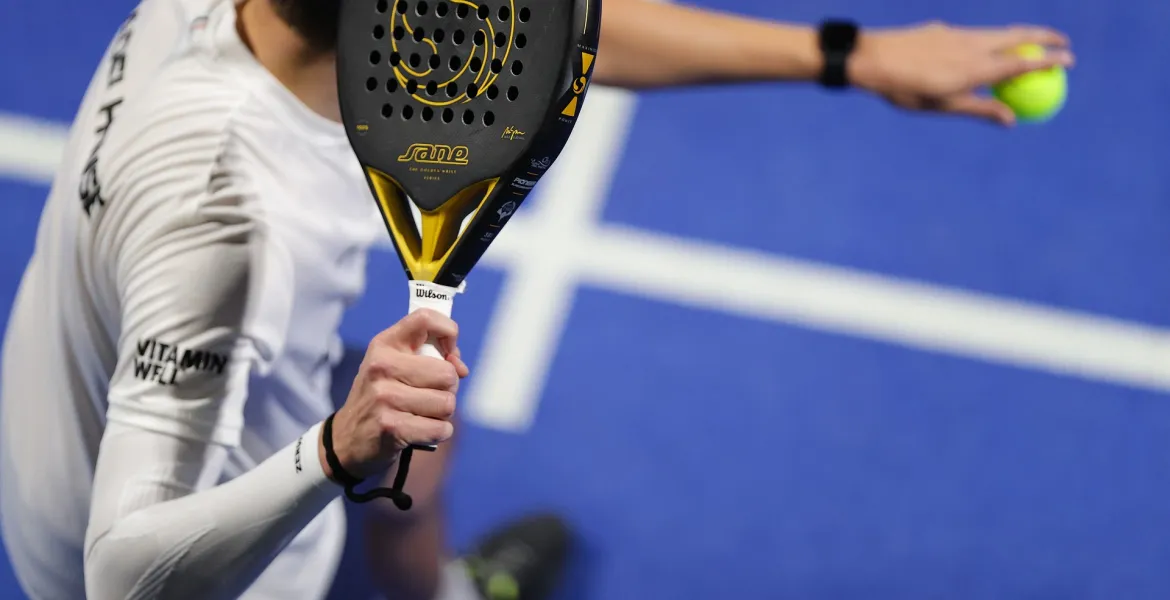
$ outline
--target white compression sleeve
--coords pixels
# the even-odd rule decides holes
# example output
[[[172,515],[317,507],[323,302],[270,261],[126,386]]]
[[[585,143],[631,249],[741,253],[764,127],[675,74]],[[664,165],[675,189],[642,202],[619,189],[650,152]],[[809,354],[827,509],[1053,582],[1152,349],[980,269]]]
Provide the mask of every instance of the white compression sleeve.
[[[90,600],[207,599],[234,598],[243,593],[293,537],[339,494],[342,489],[327,478],[318,459],[319,424],[250,471],[226,483],[207,488],[207,480],[217,478],[227,452],[223,448],[111,422],[103,437],[93,490],[93,502],[85,556],[86,595]]]

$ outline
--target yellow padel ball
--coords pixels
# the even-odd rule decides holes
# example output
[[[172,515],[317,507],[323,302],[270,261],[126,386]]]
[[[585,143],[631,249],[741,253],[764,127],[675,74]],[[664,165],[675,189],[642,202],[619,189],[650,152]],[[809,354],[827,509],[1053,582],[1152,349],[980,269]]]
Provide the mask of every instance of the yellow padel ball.
[[[993,95],[1012,109],[1020,123],[1040,123],[1050,120],[1064,107],[1067,96],[1067,77],[1066,70],[1060,66],[1053,67],[1030,72],[996,84],[992,89]],[[1017,51],[1020,55],[1031,58],[1043,57],[1046,50],[1038,45],[1030,44],[1019,47]]]

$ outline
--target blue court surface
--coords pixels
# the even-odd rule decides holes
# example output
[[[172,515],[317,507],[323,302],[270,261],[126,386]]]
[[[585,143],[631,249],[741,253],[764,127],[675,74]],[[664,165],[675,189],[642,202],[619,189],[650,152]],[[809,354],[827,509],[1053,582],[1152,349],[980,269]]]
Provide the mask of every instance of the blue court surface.
[[[1079,57],[1066,110],[1050,124],[1005,131],[973,122],[910,116],[865,96],[767,84],[618,96],[597,88],[585,107],[591,136],[608,136],[610,150],[556,165],[564,185],[542,184],[539,198],[519,212],[512,237],[474,273],[455,307],[472,367],[448,498],[451,546],[459,550],[506,519],[540,508],[561,511],[579,531],[580,545],[563,595],[565,600],[856,599],[1170,599],[1170,67],[1170,4],[1161,0],[885,0],[705,0],[704,5],[768,18],[809,21],[844,14],[876,27],[939,18],[964,25],[1046,22],[1070,33]],[[0,0],[0,114],[67,126],[99,56],[131,1]],[[0,183],[0,313],[6,317],[48,187],[44,177],[7,165]],[[338,389],[370,337],[406,311],[405,281],[393,255],[380,249],[371,257],[368,294],[349,312],[342,331],[353,352],[341,369]],[[356,530],[335,599],[371,598],[356,549]],[[590,205],[579,231],[557,230],[554,215]],[[537,253],[526,249],[543,234],[566,242]],[[9,571],[0,576],[0,597],[20,597]]]

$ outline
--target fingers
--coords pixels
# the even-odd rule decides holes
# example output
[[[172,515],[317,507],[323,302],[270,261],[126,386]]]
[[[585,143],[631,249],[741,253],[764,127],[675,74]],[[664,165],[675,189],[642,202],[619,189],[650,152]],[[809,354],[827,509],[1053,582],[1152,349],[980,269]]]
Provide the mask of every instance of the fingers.
[[[407,382],[412,379],[431,385],[441,386],[458,381],[453,364],[424,357],[399,353],[394,365],[400,365],[405,375],[394,378],[372,378],[367,380],[366,391],[362,394],[376,406],[372,414],[379,414],[383,439],[399,449],[412,444],[436,444],[448,440],[453,434],[453,425],[449,422],[456,412],[456,397],[453,390],[417,386]]]
[[[458,337],[458,326],[452,319],[430,309],[421,309],[411,313],[375,337],[375,342],[382,343],[403,351],[416,352],[429,340],[434,340],[437,347],[448,352],[454,347]]]
[[[990,82],[997,82],[1012,78],[1033,71],[1046,69],[1056,66],[1071,67],[1073,60],[1072,55],[1066,51],[1059,50],[1046,53],[1040,57],[1028,57],[1015,54],[1007,54],[1000,56],[990,76]]]
[[[448,440],[453,434],[453,426],[449,421],[455,413],[457,391],[460,378],[467,376],[468,370],[457,347],[458,327],[453,320],[434,310],[422,309],[412,313],[376,336],[371,342],[351,396],[353,403],[365,407],[362,411],[379,426],[381,433],[380,452],[400,449],[412,444],[435,444]],[[437,360],[431,356],[417,354],[430,339],[444,356],[445,360]]]
[[[1033,44],[1045,47],[1060,49],[1067,49],[1070,44],[1068,37],[1062,33],[1053,29],[1044,27],[1027,25],[1018,25],[1004,29],[989,38],[989,42],[994,44],[993,50],[1010,50],[1023,45]]]
[[[454,425],[448,421],[429,418],[411,414],[398,412],[388,414],[382,428],[385,436],[392,439],[395,445],[403,448],[410,445],[429,445],[441,443],[451,438],[454,432]]]
[[[367,367],[372,379],[388,379],[398,381],[412,387],[447,391],[455,388],[459,380],[458,367],[450,362],[412,354],[386,347],[373,349],[367,357]]]
[[[984,27],[954,27],[954,30],[965,33],[983,50],[997,51],[1010,50],[1023,45],[1033,44],[1051,48],[1066,49],[1072,44],[1066,35],[1052,28],[1026,24],[1017,24],[1012,26]]]
[[[453,320],[435,311],[423,309],[412,313],[376,336],[371,342],[345,404],[335,417],[334,443],[335,451],[347,470],[361,477],[386,467],[401,450],[412,444],[437,444],[451,438],[454,429],[449,420],[454,417],[459,380],[468,373],[456,346],[458,328]],[[436,345],[444,350],[445,360],[417,354],[429,339],[441,341]]]
[[[942,108],[947,112],[955,114],[964,115],[991,121],[1006,127],[1012,126],[1017,122],[1014,113],[1007,105],[995,99],[971,94],[972,95],[961,96],[948,100]]]
[[[447,360],[456,367],[456,371],[459,378],[466,378],[469,374],[469,369],[465,362],[461,358],[461,351],[457,346],[452,352],[447,355]]]
[[[393,410],[431,419],[447,420],[455,416],[456,402],[455,394],[449,391],[411,387],[400,382],[385,380],[374,383],[375,388],[372,392],[378,402]]]
[[[1070,67],[1074,64],[1074,56],[1069,47],[1070,42],[1067,36],[1051,28],[1028,25],[1017,25],[1012,27],[963,29],[973,40],[973,48],[980,56],[979,63],[983,68],[977,70],[980,84],[992,84],[1033,71],[1057,66]]]
[[[458,326],[452,319],[430,309],[421,309],[410,314],[391,327],[378,334],[371,343],[371,349],[383,345],[400,352],[416,352],[429,341],[436,347],[448,363],[455,367],[455,373],[458,378],[466,377],[469,373],[469,369],[462,359],[457,345],[458,337]]]

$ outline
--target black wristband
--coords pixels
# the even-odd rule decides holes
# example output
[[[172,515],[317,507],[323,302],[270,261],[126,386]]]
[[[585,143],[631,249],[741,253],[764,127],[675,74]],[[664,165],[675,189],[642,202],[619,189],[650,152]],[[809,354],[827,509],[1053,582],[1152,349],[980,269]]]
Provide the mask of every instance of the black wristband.
[[[332,424],[336,413],[332,413],[324,422],[322,438],[326,461],[333,473],[333,479],[343,486],[346,497],[351,501],[357,503],[365,503],[377,498],[388,498],[401,510],[409,510],[412,505],[412,498],[407,494],[403,490],[412,455],[412,448],[404,449],[399,458],[398,472],[391,488],[376,488],[364,493],[360,493],[355,490],[356,486],[364,482],[364,479],[353,476],[342,467],[333,447]]]
[[[819,29],[819,46],[824,62],[822,70],[818,80],[822,86],[832,89],[841,89],[849,87],[850,83],[848,76],[847,63],[850,56],[856,47],[858,35],[858,26],[851,21],[830,19],[823,22]]]

